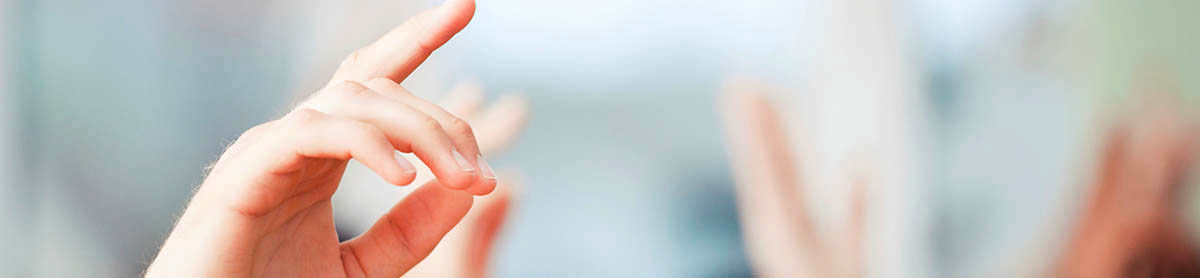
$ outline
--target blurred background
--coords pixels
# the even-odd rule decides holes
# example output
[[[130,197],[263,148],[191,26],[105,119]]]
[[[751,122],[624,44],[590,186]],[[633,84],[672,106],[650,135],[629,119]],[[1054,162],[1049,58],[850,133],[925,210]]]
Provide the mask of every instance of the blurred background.
[[[1200,38],[1194,34],[1200,2],[1185,0],[944,1],[830,0],[674,1],[478,0],[474,21],[402,84],[418,94],[435,100],[460,81],[477,82],[492,96],[515,91],[527,97],[531,118],[523,135],[501,156],[488,158],[496,168],[520,171],[525,181],[494,255],[493,273],[500,277],[741,277],[755,274],[744,248],[733,176],[718,109],[726,80],[745,77],[764,84],[786,124],[808,193],[806,205],[817,226],[831,234],[846,220],[849,173],[866,163],[876,182],[869,184],[863,272],[871,277],[1042,277],[1061,263],[1084,212],[1108,129],[1123,115],[1154,110],[1137,104],[1149,94],[1172,104],[1186,122],[1200,94]],[[212,162],[244,129],[280,116],[302,97],[322,87],[342,57],[436,2],[421,0],[290,1],[0,0],[0,237],[0,275],[15,277],[128,277],[141,274]],[[1181,193],[1183,218],[1190,223],[1193,198]],[[349,221],[344,231],[354,233],[366,224]],[[354,195],[338,195],[337,202],[354,203]],[[399,200],[404,190],[383,196]],[[369,175],[353,166],[350,175]]]

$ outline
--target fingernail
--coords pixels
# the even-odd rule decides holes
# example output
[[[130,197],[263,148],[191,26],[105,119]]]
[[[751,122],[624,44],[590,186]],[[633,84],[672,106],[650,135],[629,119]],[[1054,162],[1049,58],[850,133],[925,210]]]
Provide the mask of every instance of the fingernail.
[[[494,172],[489,163],[484,160],[481,155],[477,155],[477,162],[480,166],[481,170],[481,175],[485,178],[493,180],[498,179]]]
[[[466,160],[464,156],[455,149],[452,149],[452,155],[455,160],[459,165],[461,170],[465,172],[472,172],[476,170],[474,166],[470,164],[470,162]]]
[[[402,153],[398,152],[395,152],[394,157],[400,167],[407,173],[416,173],[416,169],[407,159],[403,157]]]

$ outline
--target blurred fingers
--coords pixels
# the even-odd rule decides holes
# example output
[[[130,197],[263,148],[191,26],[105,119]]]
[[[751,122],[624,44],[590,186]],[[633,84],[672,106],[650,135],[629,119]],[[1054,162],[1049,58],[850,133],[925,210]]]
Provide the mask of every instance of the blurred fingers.
[[[505,94],[495,101],[481,114],[468,120],[477,127],[475,131],[478,136],[480,149],[486,153],[493,154],[501,152],[509,147],[524,130],[529,118],[529,114],[527,100],[521,94]]]
[[[865,254],[864,245],[866,234],[866,230],[867,210],[869,205],[868,198],[868,185],[870,181],[870,175],[865,174],[861,174],[852,179],[851,188],[850,215],[850,220],[848,224],[846,236],[844,238],[844,247],[840,250],[842,261],[839,268],[842,271],[837,276],[848,277],[863,277],[865,272]]]
[[[482,105],[485,97],[483,89],[477,82],[461,82],[453,87],[447,94],[445,98],[441,101],[441,106],[451,113],[460,118],[471,120],[476,114]]]
[[[795,198],[798,185],[794,171],[795,165],[790,156],[791,152],[776,114],[758,86],[744,82],[735,82],[727,85],[722,104],[724,129],[733,165],[740,216],[751,261],[757,272],[765,276],[774,277],[794,276],[803,273],[813,274],[814,263],[803,261],[810,258],[806,252],[815,243],[803,209],[803,203]]]
[[[1127,167],[1127,158],[1129,135],[1128,129],[1123,125],[1118,125],[1117,127],[1109,131],[1104,142],[1101,153],[1099,168],[1092,194],[1092,204],[1096,205],[1110,203],[1118,192],[1122,173]],[[1091,210],[1096,210],[1101,208],[1095,207]]]
[[[507,173],[505,182],[499,186],[495,193],[481,198],[479,204],[470,211],[467,217],[468,226],[463,228],[463,233],[468,237],[464,252],[466,256],[464,268],[467,278],[481,278],[486,276],[490,263],[496,241],[507,219],[513,203],[514,190],[520,188],[520,178],[514,173]]]

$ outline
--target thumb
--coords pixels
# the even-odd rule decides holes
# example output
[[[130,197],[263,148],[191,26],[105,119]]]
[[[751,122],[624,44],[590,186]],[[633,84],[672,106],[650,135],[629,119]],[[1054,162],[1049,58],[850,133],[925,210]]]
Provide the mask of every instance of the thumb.
[[[438,246],[431,254],[408,273],[407,277],[448,277],[471,278],[486,277],[490,266],[492,250],[503,227],[513,203],[514,192],[520,190],[521,179],[515,172],[504,172],[495,192],[485,196],[477,196],[475,203],[459,225],[449,232]]]
[[[362,235],[342,244],[341,254],[347,277],[397,277],[405,273],[432,252],[445,235],[464,217],[472,205],[473,199],[469,193],[449,189],[432,180],[414,191],[406,197]]]

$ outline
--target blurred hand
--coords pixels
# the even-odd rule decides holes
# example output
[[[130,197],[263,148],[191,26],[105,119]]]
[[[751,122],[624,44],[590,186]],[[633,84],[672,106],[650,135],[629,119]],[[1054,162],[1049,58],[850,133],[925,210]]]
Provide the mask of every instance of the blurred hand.
[[[806,208],[802,185],[795,170],[797,166],[792,157],[785,130],[777,114],[759,86],[745,82],[732,82],[727,86],[724,98],[720,101],[730,155],[732,159],[741,224],[751,266],[756,275],[763,277],[856,277],[862,275],[863,212],[865,207],[865,178],[855,178],[851,205],[852,218],[846,233],[838,238],[818,235]]]
[[[496,184],[495,174],[481,157],[471,125],[435,105],[418,98],[398,85],[435,49],[443,44],[468,23],[475,8],[472,0],[452,0],[442,6],[417,15],[376,42],[351,54],[342,64],[328,85],[281,119],[250,128],[220,157],[147,272],[147,277],[395,277],[403,274],[431,252],[438,241],[468,212],[473,202],[471,194],[482,195],[491,192]],[[404,185],[413,182],[417,172],[411,163],[395,156],[395,151],[412,152],[433,171],[437,181],[430,181],[405,198],[360,237],[338,244],[329,199],[337,188],[348,159],[355,158],[391,184]]]
[[[1157,106],[1155,110],[1144,113],[1131,121],[1112,130],[1105,140],[1097,171],[1080,219],[1076,226],[1054,276],[1062,277],[1200,277],[1195,245],[1189,235],[1181,213],[1181,193],[1193,161],[1195,132],[1167,107]]]

